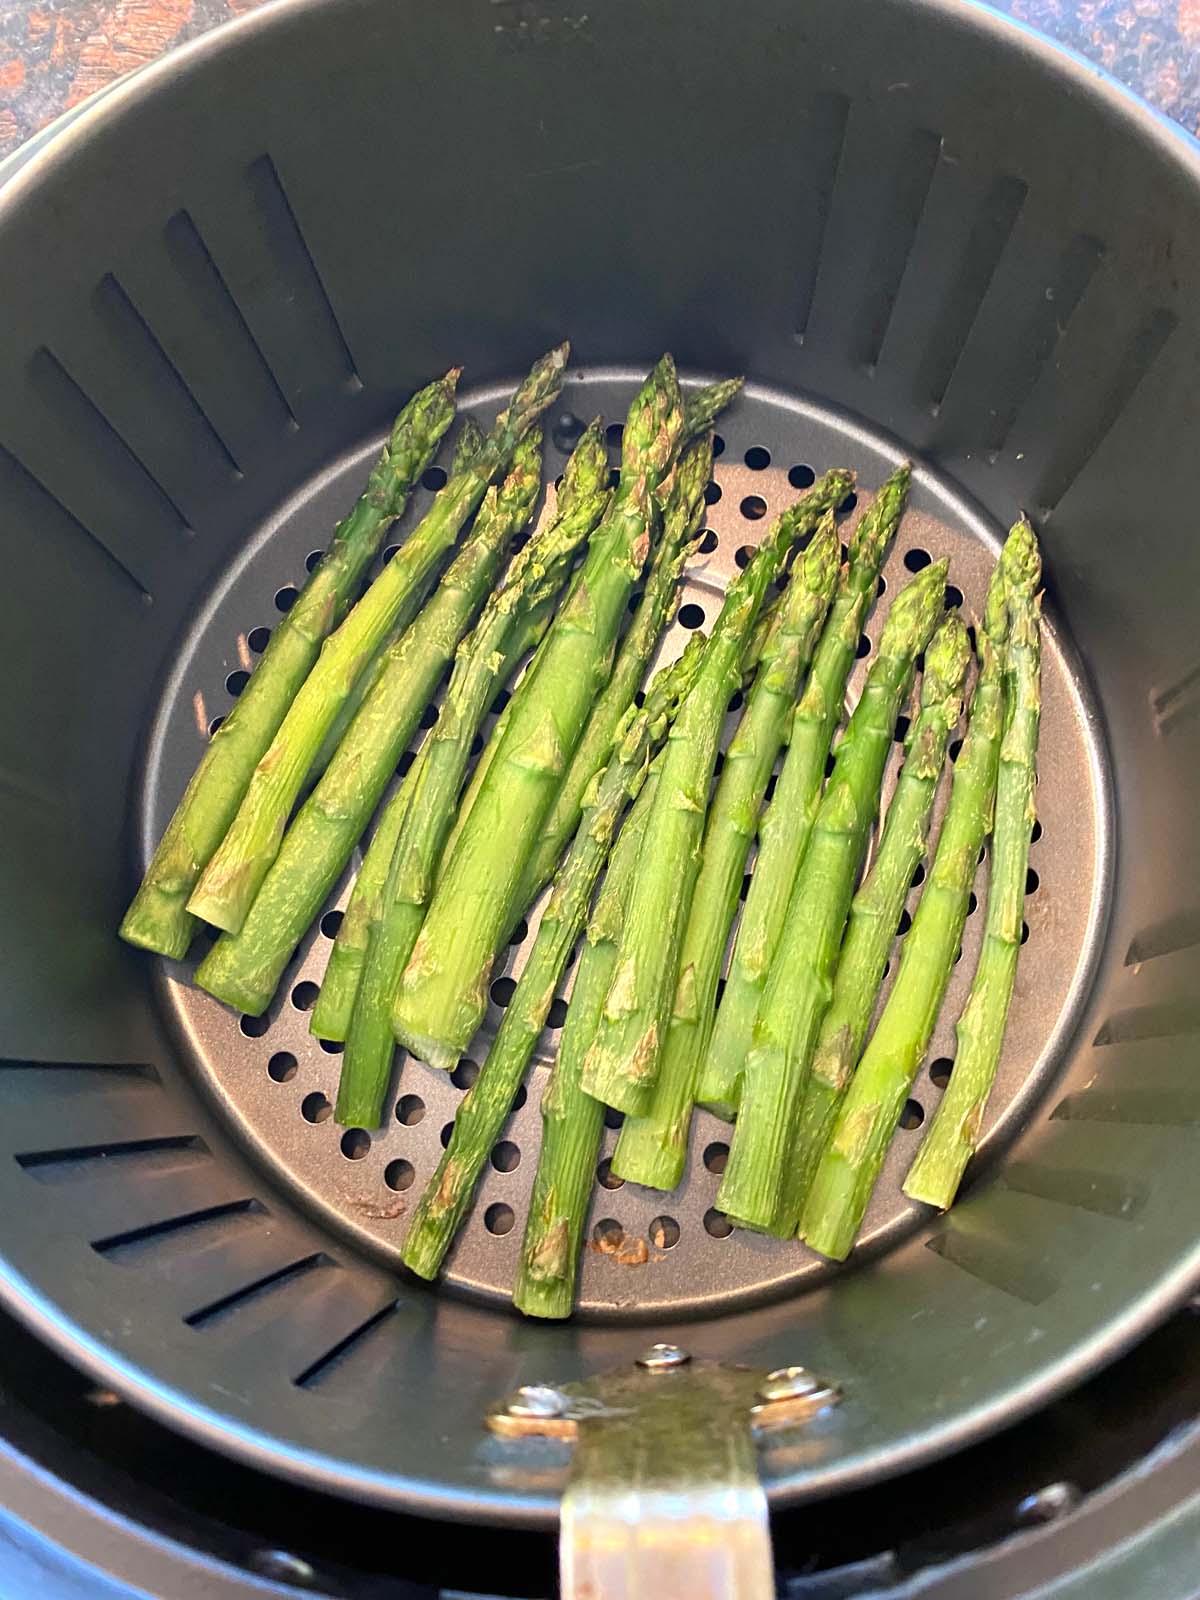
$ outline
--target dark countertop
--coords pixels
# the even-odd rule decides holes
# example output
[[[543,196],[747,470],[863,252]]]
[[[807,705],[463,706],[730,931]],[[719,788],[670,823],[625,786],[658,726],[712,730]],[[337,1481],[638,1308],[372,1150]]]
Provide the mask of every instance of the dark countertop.
[[[126,71],[149,62],[173,46],[260,4],[265,0],[0,0],[0,156],[8,153],[52,119]],[[1105,67],[1191,131],[1200,134],[1200,0],[997,0],[995,8],[1034,26]]]

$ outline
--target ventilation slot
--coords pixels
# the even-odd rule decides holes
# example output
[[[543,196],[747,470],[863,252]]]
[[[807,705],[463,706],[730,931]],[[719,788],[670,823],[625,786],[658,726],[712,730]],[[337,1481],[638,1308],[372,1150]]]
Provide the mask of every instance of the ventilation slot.
[[[956,1223],[947,1223],[940,1232],[926,1242],[928,1249],[977,1279],[1008,1295],[1030,1304],[1038,1304],[1054,1293],[1058,1286],[1056,1277],[1041,1264],[1028,1256],[1010,1242],[979,1229],[974,1220],[965,1218]]]
[[[1135,935],[1125,956],[1125,966],[1135,966],[1147,961],[1200,945],[1200,908],[1192,908],[1169,917]]]
[[[111,1260],[124,1261],[139,1256],[145,1248],[170,1239],[178,1242],[182,1237],[196,1233],[231,1219],[265,1216],[267,1208],[255,1199],[242,1199],[201,1209],[140,1226],[91,1242],[93,1250]]]
[[[1003,1187],[1021,1193],[1118,1219],[1129,1220],[1144,1208],[1149,1191],[1146,1185],[1114,1173],[1066,1168],[1056,1168],[1030,1162],[1018,1161],[1005,1168],[1001,1180]]]
[[[848,98],[839,94],[817,96],[811,107],[808,134],[804,141],[805,161],[801,181],[803,187],[800,211],[805,223],[800,233],[807,251],[798,268],[798,312],[796,330],[798,341],[803,342],[812,306],[831,207],[838,166],[844,144],[850,104]]]
[[[396,1313],[399,1304],[393,1299],[366,1319],[317,1359],[302,1370],[294,1380],[297,1387],[311,1388],[327,1377],[377,1328]]]
[[[174,1175],[211,1157],[205,1141],[196,1136],[181,1135],[132,1141],[19,1153],[14,1157],[18,1164],[40,1182],[53,1184],[94,1177],[99,1170],[117,1168],[126,1177],[140,1181]]]
[[[184,1316],[185,1324],[195,1328],[204,1328],[233,1311],[263,1297],[272,1290],[280,1288],[319,1268],[332,1267],[338,1265],[322,1251],[288,1264],[251,1282]]]
[[[1115,1013],[1103,1023],[1092,1041],[1095,1046],[1175,1036],[1200,1031],[1200,1004],[1194,1001],[1181,1001],[1130,1008]]]
[[[1151,706],[1157,732],[1161,735],[1172,733],[1178,725],[1195,715],[1200,706],[1200,663],[1184,673],[1172,684],[1152,695]]]

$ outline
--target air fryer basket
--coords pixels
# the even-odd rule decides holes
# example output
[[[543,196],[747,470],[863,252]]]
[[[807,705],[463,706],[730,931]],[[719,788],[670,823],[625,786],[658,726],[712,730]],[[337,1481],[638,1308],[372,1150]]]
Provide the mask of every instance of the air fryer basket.
[[[527,6],[519,0],[282,0],[117,90],[30,162],[0,196],[0,280],[7,317],[0,385],[0,461],[13,683],[4,701],[0,1228],[4,1296],[41,1334],[171,1423],[273,1470],[368,1499],[449,1515],[543,1522],[554,1514],[565,1458],[484,1442],[482,1414],[519,1382],[580,1378],[626,1361],[651,1336],[766,1368],[801,1361],[844,1386],[845,1403],[761,1463],[769,1493],[784,1499],[883,1476],[1017,1416],[1117,1351],[1195,1283],[1199,868],[1195,822],[1200,686],[1193,608],[1200,558],[1191,528],[1200,176],[1194,151],[1111,86],[990,14],[954,0],[678,0]],[[1051,625],[1040,838],[1021,991],[982,1168],[961,1207],[932,1224],[904,1209],[886,1179],[867,1250],[837,1275],[776,1244],[710,1231],[718,1124],[699,1123],[687,1188],[672,1197],[604,1190],[593,1215],[642,1236],[656,1214],[678,1222],[679,1242],[639,1268],[589,1257],[582,1318],[563,1328],[521,1324],[502,1305],[536,1138],[535,1092],[506,1134],[526,1160],[492,1174],[443,1290],[419,1288],[390,1271],[409,1178],[427,1174],[459,1089],[409,1064],[397,1092],[426,1101],[420,1121],[394,1115],[360,1160],[324,1113],[338,1064],[307,1037],[301,1006],[323,958],[320,933],[302,951],[260,1033],[117,942],[112,932],[148,845],[273,616],[325,535],[400,396],[455,360],[478,382],[464,403],[485,410],[530,357],[566,332],[577,352],[563,410],[618,416],[634,372],[670,347],[687,377],[744,369],[752,385],[726,420],[710,523],[719,541],[690,598],[704,607],[760,525],[741,502],[783,503],[792,467],[856,466],[868,490],[904,451],[919,461],[913,508],[887,571],[893,593],[910,550],[952,554],[952,579],[975,604],[1000,529],[1024,505],[1043,531]],[[938,1089],[926,1072],[915,1097],[931,1110]]]

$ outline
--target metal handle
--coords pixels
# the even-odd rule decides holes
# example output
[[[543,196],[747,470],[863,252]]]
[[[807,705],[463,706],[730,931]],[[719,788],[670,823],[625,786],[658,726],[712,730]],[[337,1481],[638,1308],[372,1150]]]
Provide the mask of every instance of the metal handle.
[[[839,1398],[836,1390],[797,1366],[771,1373],[693,1360],[677,1346],[655,1345],[632,1366],[568,1388],[523,1388],[487,1420],[492,1431],[506,1438],[548,1436],[575,1442],[571,1480],[562,1503],[560,1545],[562,1600],[774,1600],[774,1579],[766,1498],[758,1477],[754,1436],[803,1423]]]

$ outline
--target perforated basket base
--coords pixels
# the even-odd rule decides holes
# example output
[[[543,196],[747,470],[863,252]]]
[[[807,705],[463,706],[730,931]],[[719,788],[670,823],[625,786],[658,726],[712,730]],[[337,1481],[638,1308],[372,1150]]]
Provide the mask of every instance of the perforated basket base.
[[[348,889],[358,852],[322,919],[300,948],[267,1015],[242,1019],[191,985],[191,964],[163,964],[161,994],[185,1038],[197,1072],[255,1156],[336,1230],[396,1266],[411,1204],[437,1165],[457,1105],[486,1052],[508,984],[495,984],[485,1026],[454,1075],[439,1074],[408,1058],[398,1064],[379,1131],[342,1130],[331,1117],[341,1057],[308,1034],[308,1016]],[[1084,684],[1047,607],[1039,831],[1032,848],[1027,915],[1029,933],[997,1083],[988,1109],[981,1161],[1005,1146],[1051,1078],[1087,982],[1101,918],[1108,849],[1104,755]],[[615,1181],[602,1161],[581,1277],[580,1313],[591,1318],[674,1316],[779,1294],[822,1281],[832,1268],[806,1248],[735,1230],[713,1208],[731,1129],[706,1112],[695,1117],[685,1181],[669,1196]],[[156,720],[143,803],[143,847],[159,835],[214,719],[223,714],[326,531],[355,493],[371,451],[341,462],[265,527],[201,613],[182,646]],[[815,473],[843,463],[859,472],[860,503],[842,514],[849,523],[903,453],[894,441],[867,432],[827,409],[753,384],[719,424],[722,443],[706,521],[717,542],[691,569],[661,653],[677,655],[690,627],[711,626],[743,547],[751,546]],[[497,1301],[508,1299],[538,1153],[540,1093],[555,1049],[558,1030],[549,1027],[445,1273],[446,1286]],[[849,688],[849,703],[856,699],[894,592],[928,559],[948,555],[967,621],[980,609],[1001,532],[932,471],[918,465],[908,512],[886,566],[884,592],[871,617]],[[953,1049],[953,1021],[965,999],[980,944],[983,915],[973,909],[939,1023],[866,1219],[858,1251],[876,1252],[906,1236],[921,1215],[899,1187],[943,1089]],[[555,416],[622,418],[637,373],[574,372]],[[558,475],[571,429],[557,426],[547,449],[547,475]],[[519,976],[532,931],[506,952],[496,977]],[[467,393],[463,408],[490,416],[500,391]],[[897,741],[884,788],[890,794],[902,751]],[[419,518],[431,495],[421,490],[405,524]],[[982,864],[976,889],[982,904],[988,869]]]

